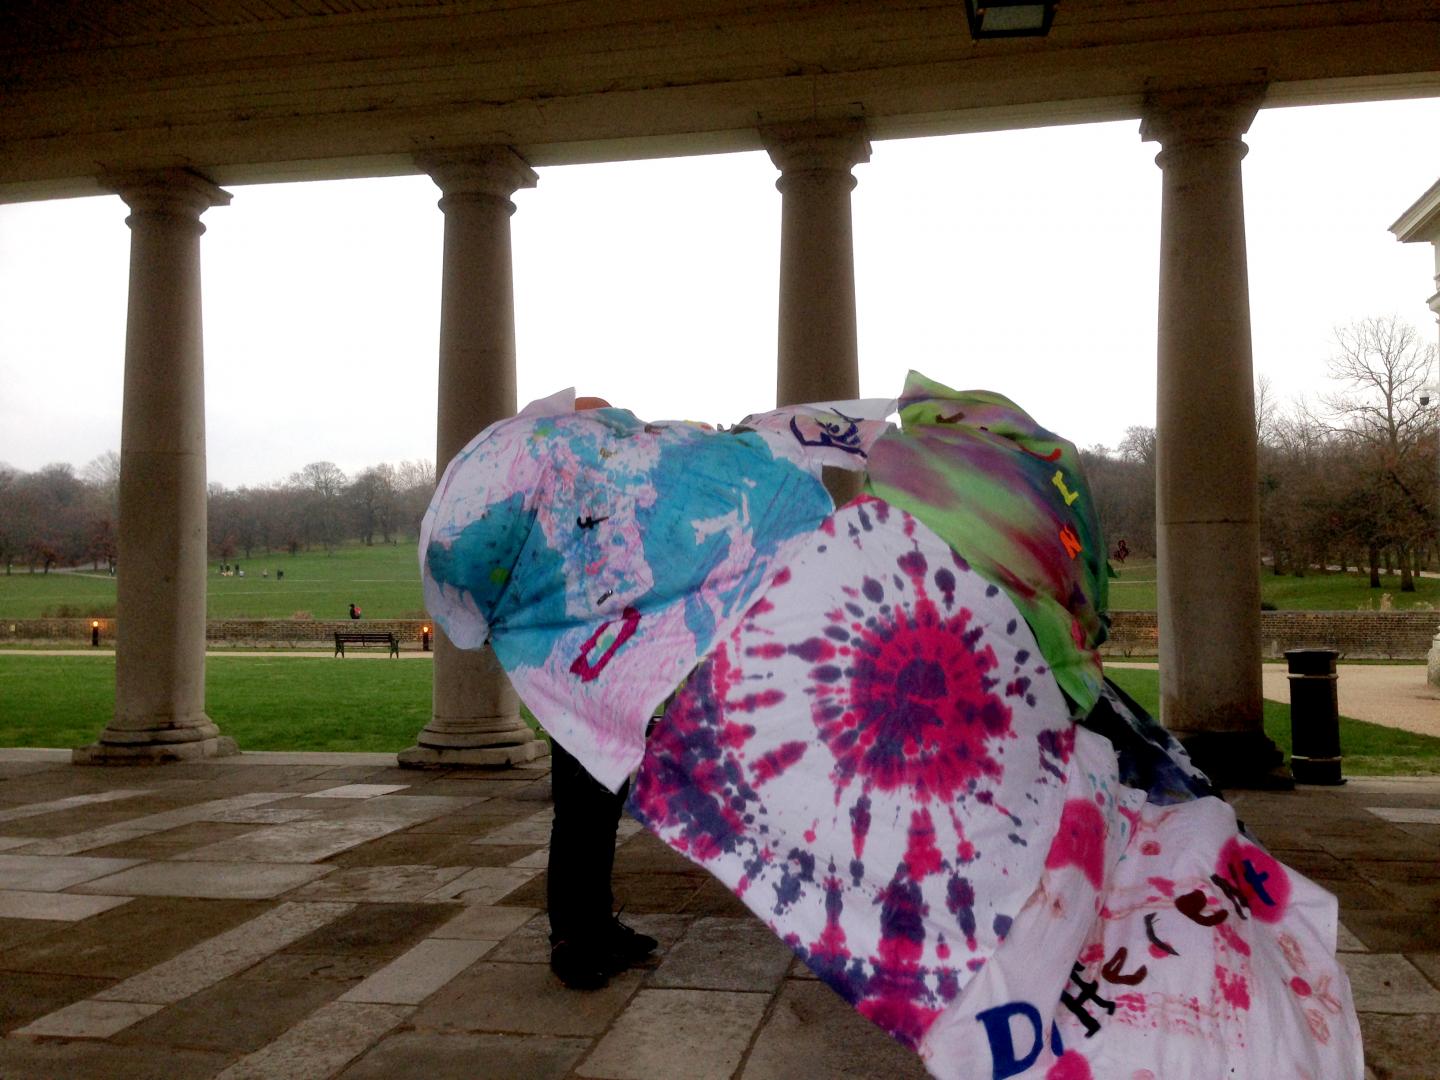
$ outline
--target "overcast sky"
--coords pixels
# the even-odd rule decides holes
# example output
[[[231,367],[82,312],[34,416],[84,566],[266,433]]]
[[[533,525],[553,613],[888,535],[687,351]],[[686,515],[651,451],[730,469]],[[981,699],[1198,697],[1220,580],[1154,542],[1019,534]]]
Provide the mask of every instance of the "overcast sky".
[[[911,366],[956,387],[1000,390],[1075,443],[1116,445],[1129,424],[1153,424],[1160,172],[1132,122],[874,143],[871,163],[857,167],[854,204],[862,395],[894,397]],[[233,204],[206,212],[203,257],[209,479],[232,487],[281,480],[310,461],[330,460],[352,473],[375,462],[433,457],[442,219],[429,178],[235,187]],[[541,169],[539,188],[517,193],[514,232],[520,403],[572,385],[629,407],[646,419],[688,418],[727,423],[773,405],[780,199],[768,157],[752,154]],[[1256,371],[1269,377],[1280,399],[1323,391],[1333,326],[1370,315],[1397,313],[1435,339],[1427,304],[1434,270],[1429,244],[1400,245],[1386,228],[1440,176],[1440,98],[1262,112],[1252,127],[1244,170]],[[118,197],[0,206],[0,461],[29,471],[58,460],[77,466],[119,446],[128,238]]]

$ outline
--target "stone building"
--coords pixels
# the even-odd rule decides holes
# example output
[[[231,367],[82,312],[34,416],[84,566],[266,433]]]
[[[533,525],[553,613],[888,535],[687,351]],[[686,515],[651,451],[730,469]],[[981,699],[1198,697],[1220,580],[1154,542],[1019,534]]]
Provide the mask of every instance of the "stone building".
[[[428,172],[441,192],[444,236],[437,461],[446,462],[477,429],[516,410],[509,196],[536,183],[535,166],[767,148],[783,195],[776,400],[841,399],[858,391],[849,191],[874,139],[1128,118],[1156,148],[1163,179],[1157,356],[1159,595],[1163,720],[1222,778],[1263,773],[1277,756],[1262,731],[1251,350],[1241,167],[1246,130],[1260,107],[1440,94],[1440,14],[1431,0],[1360,4],[1315,0],[1256,6],[1209,0],[1066,0],[1045,35],[973,39],[963,4],[898,0],[574,2],[542,5],[495,0],[200,0],[182,4],[63,3],[7,5],[0,15],[0,199],[11,201],[113,191],[129,203],[132,240],[122,430],[120,622],[115,716],[80,762],[218,755],[234,747],[206,716],[203,689],[206,543],[200,257],[202,217],[231,201],[224,184]],[[413,762],[521,762],[541,752],[517,718],[513,695],[488,655],[459,652],[437,640],[433,719],[402,759]]]

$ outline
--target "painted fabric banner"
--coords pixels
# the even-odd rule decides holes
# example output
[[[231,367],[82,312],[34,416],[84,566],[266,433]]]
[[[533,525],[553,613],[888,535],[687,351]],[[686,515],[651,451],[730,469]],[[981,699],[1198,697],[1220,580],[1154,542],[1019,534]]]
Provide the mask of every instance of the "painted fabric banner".
[[[1059,832],[1039,888],[1019,915],[1005,944],[930,1029],[920,1050],[931,1073],[942,1080],[1041,1078],[1045,1080],[1187,1080],[1360,1080],[1364,1073],[1361,1037],[1346,975],[1336,959],[1337,905],[1334,897],[1278,861],[1239,831],[1231,807],[1211,796],[1167,807],[1144,803],[1136,812],[1110,798],[1096,814],[1088,790],[1116,785],[1113,751],[1100,737],[1081,729],[1065,814],[1084,806],[1085,825]],[[1128,821],[1102,811],[1108,803]],[[1068,857],[1067,852],[1088,853],[1088,860]]]
[[[630,813],[726,883],[839,994],[887,1031],[911,1047],[999,945],[1038,881],[1060,816],[1073,724],[1031,634],[1004,592],[975,573],[923,524],[879,500],[861,497],[835,513],[790,560],[741,623],[688,680],[652,736],[631,796]]]
[[[532,404],[520,415],[485,428],[447,467],[422,524],[420,555],[426,607],[455,645],[475,649],[489,641],[521,698],[541,722],[603,783],[616,790],[640,762],[646,725],[653,711],[743,614],[787,544],[808,535],[834,507],[818,478],[821,465],[864,459],[868,446],[888,424],[845,421],[840,431],[807,406],[750,418],[765,430],[720,433],[692,422],[646,424],[622,408],[573,412],[573,390]]]
[[[867,490],[919,518],[960,553],[979,574],[1006,589],[1030,626],[1061,687],[1083,716],[1097,702],[1103,677],[1098,648],[1107,634],[1108,564],[1094,504],[1083,479],[1075,446],[1041,427],[1007,397],[986,391],[957,392],[912,370],[899,402],[902,428],[879,439],[871,450]]]

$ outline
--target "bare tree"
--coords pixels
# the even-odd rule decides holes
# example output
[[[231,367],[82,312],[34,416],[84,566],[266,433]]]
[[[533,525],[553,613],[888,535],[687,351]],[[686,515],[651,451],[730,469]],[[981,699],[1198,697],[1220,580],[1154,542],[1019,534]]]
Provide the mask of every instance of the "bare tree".
[[[304,524],[307,541],[319,540],[329,552],[340,540],[343,530],[343,498],[347,482],[344,472],[331,461],[309,463],[291,477],[290,485],[304,496]]]
[[[1278,405],[1270,379],[1263,374],[1256,378],[1254,391],[1256,440],[1259,445],[1268,445],[1273,439],[1278,409]]]
[[[1401,591],[1414,591],[1415,550],[1432,540],[1433,474],[1426,464],[1434,426],[1433,411],[1421,403],[1421,393],[1434,363],[1435,346],[1423,343],[1414,327],[1393,315],[1363,319],[1335,330],[1337,350],[1329,362],[1330,373],[1345,389],[1324,399],[1336,435],[1344,441],[1369,478],[1369,492],[1387,535],[1371,537],[1372,583],[1379,579],[1375,556],[1376,544],[1393,547],[1401,573]]]
[[[81,472],[82,479],[103,498],[113,514],[118,513],[118,498],[120,475],[120,456],[115,450],[109,450],[91,460]]]
[[[1157,437],[1156,428],[1140,425],[1127,426],[1125,435],[1118,447],[1119,456],[1124,460],[1138,462],[1153,468],[1156,460]]]

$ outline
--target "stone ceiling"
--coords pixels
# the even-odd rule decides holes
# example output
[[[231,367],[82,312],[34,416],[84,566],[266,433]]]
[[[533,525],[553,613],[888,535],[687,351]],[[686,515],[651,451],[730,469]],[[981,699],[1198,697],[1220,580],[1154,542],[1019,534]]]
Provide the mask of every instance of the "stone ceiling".
[[[413,153],[483,142],[514,144],[534,165],[755,148],[757,126],[819,116],[863,116],[874,138],[1134,117],[1149,91],[1254,81],[1270,84],[1268,105],[1440,94],[1440,4],[1435,0],[1269,0],[1064,0],[1049,38],[971,42],[960,4],[933,0],[472,0],[88,0],[12,0],[0,8],[0,201],[94,192],[98,174],[164,166],[193,166],[222,183],[409,172]]]

